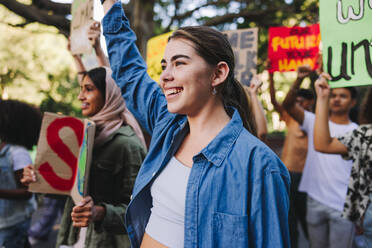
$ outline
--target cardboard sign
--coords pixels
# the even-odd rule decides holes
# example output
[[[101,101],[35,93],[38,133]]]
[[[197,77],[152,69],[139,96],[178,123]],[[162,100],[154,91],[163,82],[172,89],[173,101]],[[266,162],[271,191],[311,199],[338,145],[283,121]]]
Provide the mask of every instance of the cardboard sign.
[[[94,1],[90,0],[74,0],[72,4],[71,10],[72,20],[71,19],[70,33],[71,53],[76,54],[91,53],[92,47],[88,39],[88,35],[87,35],[90,25],[94,22],[93,15],[94,5]]]
[[[314,70],[318,68],[319,66],[317,62],[319,54],[320,35],[319,24],[316,24],[304,27],[269,27],[269,40],[268,57],[270,61],[270,67],[269,72],[277,72],[296,71],[298,66],[305,65],[309,65]]]
[[[159,82],[160,75],[162,71],[161,66],[161,61],[163,58],[164,53],[166,45],[167,45],[169,36],[173,33],[169,32],[164,34],[156,36],[148,40],[147,45],[147,51],[146,60],[148,68],[147,71],[149,75],[154,81]]]
[[[231,45],[234,52],[235,58],[235,76],[238,81],[244,85],[248,86],[253,76],[257,74],[256,66],[257,64],[257,55],[258,33],[258,28],[251,28],[249,29],[243,29],[228,31],[223,32],[227,37]]]
[[[328,72],[332,78],[330,85],[332,87],[342,87],[368,85],[372,84],[372,60],[371,56],[372,48],[372,35],[371,31],[372,15],[372,1],[362,0],[320,0],[320,24],[322,36],[323,57],[324,71]]]
[[[72,117],[59,115],[45,112],[43,118],[40,135],[37,147],[37,153],[35,161],[35,169],[37,182],[30,184],[29,190],[33,192],[70,195],[76,203],[80,202],[87,193],[88,178],[94,139],[95,129],[95,123],[84,118],[84,120]]]

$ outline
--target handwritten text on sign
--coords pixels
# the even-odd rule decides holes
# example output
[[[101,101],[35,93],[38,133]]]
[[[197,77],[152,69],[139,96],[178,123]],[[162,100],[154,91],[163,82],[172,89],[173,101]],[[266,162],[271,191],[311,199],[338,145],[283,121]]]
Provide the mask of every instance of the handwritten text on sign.
[[[372,61],[371,57],[372,41],[371,25],[372,21],[372,0],[320,0],[320,24],[322,35],[324,68],[332,77],[331,87],[341,87],[365,85],[372,84]]]
[[[249,85],[252,78],[257,72],[256,68],[257,62],[257,52],[258,32],[258,28],[251,28],[249,29],[243,29],[228,31],[223,32],[227,37],[231,45],[234,52],[235,60],[235,76],[238,81],[245,85]]]
[[[318,66],[317,62],[319,51],[320,36],[319,25],[315,24],[307,27],[273,27],[269,28],[269,44],[268,55],[270,62],[270,72],[281,71],[279,72],[291,71],[295,71],[299,65],[309,65],[312,69],[316,69]]]

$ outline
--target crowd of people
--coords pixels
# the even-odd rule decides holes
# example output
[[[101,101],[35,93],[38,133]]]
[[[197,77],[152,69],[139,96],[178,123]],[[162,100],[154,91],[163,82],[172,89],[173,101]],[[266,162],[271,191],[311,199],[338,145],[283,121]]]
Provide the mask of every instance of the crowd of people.
[[[288,128],[280,157],[267,146],[267,122],[263,108],[258,97],[260,85],[258,77],[253,79],[249,87],[243,86],[234,77],[234,53],[226,37],[215,29],[202,26],[184,27],[177,30],[170,36],[161,62],[162,70],[159,84],[150,78],[146,71],[147,67],[136,46],[136,37],[119,2],[108,0],[103,3],[105,14],[102,24],[109,57],[105,57],[100,44],[101,24],[94,21],[87,34],[96,53],[99,67],[87,71],[79,55],[73,55],[78,74],[82,115],[95,122],[96,130],[87,195],[76,206],[71,197],[61,199],[53,195],[44,195],[43,217],[31,226],[31,216],[36,207],[34,196],[26,188],[39,179],[27,149],[36,145],[40,130],[42,114],[34,106],[15,100],[0,100],[0,247],[11,248],[30,247],[30,243],[47,238],[58,211],[62,211],[56,247],[66,248],[77,247],[132,247],[151,248],[174,247],[233,247],[300,248],[298,237],[301,229],[311,248],[355,248],[354,238],[356,234],[363,237],[366,247],[372,247],[372,185],[371,181],[372,149],[372,90],[370,86],[360,109],[359,125],[349,119],[350,110],[357,104],[357,89],[353,87],[330,89],[327,81],[332,79],[326,72],[316,71],[305,65],[298,68],[296,78],[282,103],[277,102],[274,75],[269,74],[269,87],[272,104]],[[302,81],[309,76],[317,79],[314,85],[315,91],[301,88]]]

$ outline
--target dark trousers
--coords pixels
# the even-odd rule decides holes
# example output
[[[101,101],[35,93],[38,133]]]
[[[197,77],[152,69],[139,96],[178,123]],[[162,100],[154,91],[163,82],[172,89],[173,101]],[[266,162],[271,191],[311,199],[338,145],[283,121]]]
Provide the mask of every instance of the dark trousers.
[[[43,205],[41,211],[41,216],[39,220],[35,224],[34,222],[28,232],[29,237],[43,240],[47,240],[55,222],[60,214],[61,214],[64,208],[65,200],[64,196],[55,198],[46,196],[44,196],[43,201]]]
[[[299,184],[303,173],[290,172],[291,181],[290,192],[290,207],[288,220],[289,222],[289,228],[291,240],[291,248],[298,248],[298,241],[299,233],[298,224],[300,224],[302,228],[304,234],[307,239],[308,237],[308,233],[306,219],[306,201],[307,197],[306,193],[298,191]]]

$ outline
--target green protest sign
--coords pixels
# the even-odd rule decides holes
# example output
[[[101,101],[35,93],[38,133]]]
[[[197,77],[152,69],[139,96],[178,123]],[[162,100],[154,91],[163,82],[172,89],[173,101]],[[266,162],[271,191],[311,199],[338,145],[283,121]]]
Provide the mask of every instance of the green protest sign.
[[[321,30],[324,70],[330,74],[333,79],[329,84],[334,88],[338,87],[359,86],[372,84],[372,63],[371,59],[372,41],[371,22],[372,24],[372,0],[320,0],[320,26]]]

